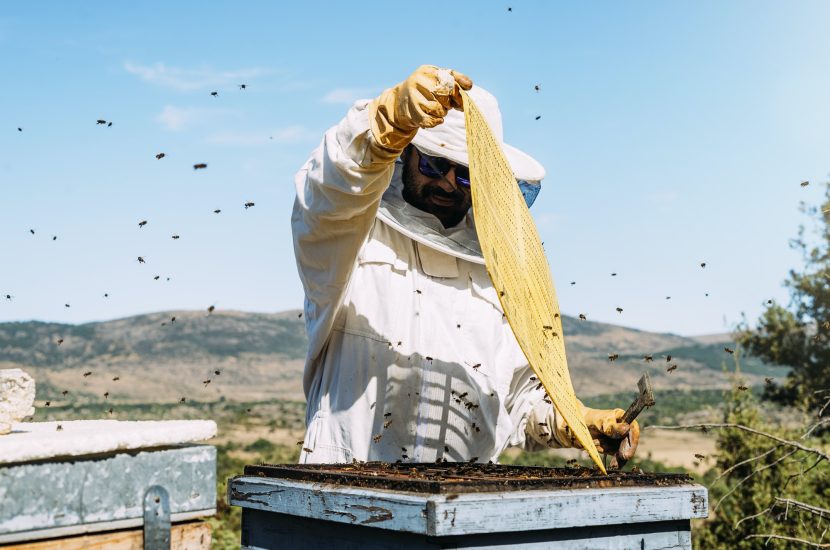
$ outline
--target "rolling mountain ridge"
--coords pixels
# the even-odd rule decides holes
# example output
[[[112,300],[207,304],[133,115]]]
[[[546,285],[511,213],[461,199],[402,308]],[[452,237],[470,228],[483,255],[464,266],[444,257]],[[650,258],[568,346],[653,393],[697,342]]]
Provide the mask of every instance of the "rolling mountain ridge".
[[[22,368],[33,374],[38,384],[38,400],[108,400],[124,402],[169,402],[185,398],[203,401],[223,398],[241,401],[280,398],[302,400],[302,373],[307,343],[304,324],[297,310],[271,314],[230,311],[203,312],[175,311],[153,313],[109,321],[73,325],[32,321],[0,323],[0,368]],[[712,335],[699,339],[650,332],[562,316],[570,372],[578,397],[636,390],[636,381],[645,370],[651,374],[655,389],[711,389],[729,386],[729,371],[735,371],[735,357],[723,348],[736,349],[729,335]],[[764,364],[756,359],[739,357],[741,371],[751,384],[762,383],[765,376],[782,377],[787,369]],[[665,370],[676,363],[677,367],[671,374]],[[618,354],[616,361],[609,361],[609,354]]]

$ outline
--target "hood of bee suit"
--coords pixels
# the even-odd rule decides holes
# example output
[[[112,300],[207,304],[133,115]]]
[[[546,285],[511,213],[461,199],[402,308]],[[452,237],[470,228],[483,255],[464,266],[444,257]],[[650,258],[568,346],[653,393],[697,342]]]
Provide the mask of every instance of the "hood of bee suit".
[[[476,232],[472,208],[457,226],[446,229],[436,217],[409,204],[402,198],[402,180],[403,162],[399,159],[396,164],[391,184],[384,194],[377,215],[380,220],[417,242],[436,250],[464,260],[483,265],[484,261]],[[474,86],[468,93],[484,115],[507,157],[516,178],[526,187],[533,188],[529,199],[525,189],[519,184],[529,206],[535,197],[542,179],[545,175],[545,168],[530,156],[503,142],[502,117],[494,96],[479,86]],[[411,143],[427,154],[446,158],[454,162],[467,166],[469,162],[467,153],[465,120],[463,112],[453,109],[448,112],[443,123],[433,128],[419,130]]]
[[[502,117],[496,98],[483,88],[475,85],[467,92],[487,121],[490,128],[505,154],[516,179],[534,183],[540,182],[545,176],[545,169],[541,164],[529,155],[504,142]],[[466,138],[466,130],[464,113],[456,109],[452,109],[447,113],[443,123],[431,128],[418,130],[412,144],[422,151],[433,156],[444,157],[456,163],[469,166]]]

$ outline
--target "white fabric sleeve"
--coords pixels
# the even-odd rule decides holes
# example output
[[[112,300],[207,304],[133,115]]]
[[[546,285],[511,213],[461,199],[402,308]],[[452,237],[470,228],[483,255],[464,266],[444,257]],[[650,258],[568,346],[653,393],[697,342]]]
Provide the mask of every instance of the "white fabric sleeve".
[[[382,195],[390,183],[394,169],[394,162],[383,161],[373,156],[369,141],[374,139],[369,126],[369,99],[356,102],[341,122],[327,131],[321,143],[295,177],[296,195],[291,221],[296,262],[306,297],[305,309],[309,346],[308,358],[312,359],[318,356],[327,341],[359,252],[372,227]]]
[[[552,404],[545,400],[547,394],[517,344],[516,348],[524,362],[514,369],[510,389],[507,400],[507,406],[514,428],[508,445],[522,448],[527,451],[536,451],[548,448],[573,447],[574,443],[571,432],[563,418]],[[578,401],[579,406],[584,410],[584,405]]]

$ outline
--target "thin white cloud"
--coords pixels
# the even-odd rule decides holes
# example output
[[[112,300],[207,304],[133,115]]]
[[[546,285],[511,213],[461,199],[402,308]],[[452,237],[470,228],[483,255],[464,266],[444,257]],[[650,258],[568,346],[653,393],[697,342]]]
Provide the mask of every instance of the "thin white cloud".
[[[155,120],[165,126],[167,130],[174,131],[179,131],[184,130],[195,125],[201,124],[224,115],[228,115],[236,112],[230,109],[212,108],[178,107],[168,105],[163,108],[161,113],[155,117]]]
[[[229,71],[221,71],[206,67],[194,69],[186,69],[168,66],[162,63],[146,66],[125,62],[124,67],[127,72],[138,76],[145,82],[184,92],[220,88],[242,84],[252,79],[274,73],[270,69],[255,67]]]
[[[234,131],[218,132],[207,136],[205,141],[209,143],[218,145],[241,146],[257,146],[266,145],[270,143],[287,144],[305,142],[321,138],[321,133],[312,131],[300,125],[296,125],[269,131],[233,132]]]
[[[338,88],[328,92],[321,100],[325,103],[346,104],[350,105],[359,99],[373,97],[375,94],[368,88]]]

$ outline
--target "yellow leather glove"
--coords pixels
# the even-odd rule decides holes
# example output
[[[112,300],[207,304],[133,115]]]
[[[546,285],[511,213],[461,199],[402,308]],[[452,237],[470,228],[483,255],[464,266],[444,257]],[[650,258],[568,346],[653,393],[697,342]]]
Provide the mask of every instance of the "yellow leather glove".
[[[386,90],[369,105],[370,126],[374,140],[373,146],[375,157],[388,162],[394,161],[411,141],[419,128],[430,128],[442,123],[450,108],[462,109],[460,89],[469,90],[472,86],[472,81],[466,76],[457,72],[428,65],[422,65],[404,81],[396,86]]]
[[[639,426],[636,420],[629,425],[621,420],[625,411],[621,409],[590,409],[580,403],[586,424],[599,453],[613,456],[611,468],[621,467],[634,456],[639,442]],[[562,417],[553,406],[543,402],[535,407],[530,416],[526,428],[527,434],[540,443],[550,446],[556,446],[570,448],[583,448],[576,439]]]

